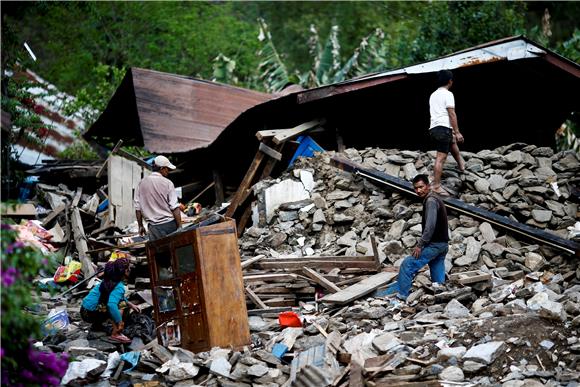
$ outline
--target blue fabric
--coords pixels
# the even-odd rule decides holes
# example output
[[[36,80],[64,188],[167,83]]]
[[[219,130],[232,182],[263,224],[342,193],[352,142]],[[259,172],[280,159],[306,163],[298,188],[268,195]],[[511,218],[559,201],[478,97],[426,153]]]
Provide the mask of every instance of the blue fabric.
[[[115,323],[119,323],[122,319],[122,317],[119,308],[119,303],[126,300],[124,295],[125,293],[124,283],[121,280],[116,286],[110,294],[107,306],[108,311]],[[90,311],[95,311],[98,307],[100,295],[100,283],[95,286],[83,300],[82,305],[85,308]]]
[[[135,368],[139,361],[140,356],[140,352],[132,351],[133,352],[129,352],[123,353],[120,357],[120,359],[130,364],[132,366],[122,372],[127,373],[129,372]]]
[[[430,243],[423,248],[419,257],[407,256],[404,260],[399,270],[398,281],[389,286],[381,295],[385,295],[398,293],[400,299],[406,299],[409,295],[413,280],[417,274],[424,266],[428,264],[430,269],[431,277],[432,282],[442,283],[445,282],[445,257],[448,251],[448,243],[443,242],[437,243]]]

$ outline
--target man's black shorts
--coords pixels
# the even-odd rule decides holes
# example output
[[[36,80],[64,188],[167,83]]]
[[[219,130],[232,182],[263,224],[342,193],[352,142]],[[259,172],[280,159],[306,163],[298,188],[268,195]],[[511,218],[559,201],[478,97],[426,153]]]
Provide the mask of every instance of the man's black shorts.
[[[436,126],[429,130],[429,134],[431,138],[435,144],[436,151],[444,153],[449,153],[450,149],[453,139],[452,133],[452,129],[442,126]]]

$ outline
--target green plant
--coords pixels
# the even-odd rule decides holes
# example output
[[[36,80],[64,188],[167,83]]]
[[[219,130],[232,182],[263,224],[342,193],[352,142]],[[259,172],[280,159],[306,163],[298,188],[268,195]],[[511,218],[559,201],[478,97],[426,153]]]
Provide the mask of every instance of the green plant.
[[[65,149],[58,154],[58,158],[68,160],[98,160],[99,158],[98,154],[95,151],[84,139],[77,134],[77,138],[73,144]]]
[[[12,225],[2,224],[0,237],[2,253],[1,260],[1,274],[2,346],[0,350],[2,370],[2,385],[53,386],[59,385],[61,379],[68,367],[68,358],[65,354],[59,355],[52,353],[39,351],[32,345],[34,340],[40,338],[40,323],[39,319],[23,310],[34,302],[33,296],[35,292],[31,280],[37,275],[40,268],[48,264],[48,260],[40,252],[18,240],[17,232]]]
[[[310,25],[309,51],[312,58],[312,69],[302,73],[297,70],[290,72],[283,60],[283,56],[278,53],[267,25],[264,20],[259,19],[260,31],[259,39],[265,43],[257,55],[261,58],[257,71],[265,89],[270,92],[279,91],[289,83],[296,83],[306,88],[317,87],[336,82],[340,82],[355,76],[386,69],[386,63],[387,50],[384,40],[384,34],[381,29],[377,29],[367,36],[363,38],[353,53],[343,64],[340,53],[339,26],[332,26],[328,37],[324,45],[320,42],[318,31],[314,25]]]
[[[66,115],[79,114],[82,118],[87,128],[91,126],[106,107],[109,101],[125,75],[127,69],[101,64],[96,65],[93,69],[93,77],[96,79],[95,86],[81,88],[76,94],[75,99],[65,104],[64,111]]]
[[[577,134],[580,132],[579,128],[575,123],[570,120],[565,121],[556,132],[555,136],[557,149],[560,151],[568,150],[572,150],[580,154],[580,138]]]
[[[238,84],[238,78],[234,74],[236,66],[236,61],[220,53],[213,61],[213,76],[212,81],[217,82],[234,85]]]

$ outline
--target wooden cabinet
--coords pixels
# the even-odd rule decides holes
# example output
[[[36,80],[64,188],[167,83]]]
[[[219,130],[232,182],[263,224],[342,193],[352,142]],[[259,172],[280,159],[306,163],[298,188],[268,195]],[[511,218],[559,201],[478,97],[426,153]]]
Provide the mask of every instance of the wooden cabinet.
[[[164,345],[178,345],[194,352],[206,351],[215,346],[224,347],[240,347],[250,343],[250,336],[235,222],[231,219],[220,223],[203,227],[158,240],[147,244],[147,248],[158,340]]]

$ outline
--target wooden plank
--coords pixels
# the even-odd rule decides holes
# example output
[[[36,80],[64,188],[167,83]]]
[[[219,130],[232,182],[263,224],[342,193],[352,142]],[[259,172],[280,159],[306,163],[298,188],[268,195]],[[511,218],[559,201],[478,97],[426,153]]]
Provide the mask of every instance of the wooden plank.
[[[307,267],[303,267],[302,270],[304,274],[329,291],[333,293],[339,292],[341,289],[333,283],[325,278],[321,275],[313,270]]]
[[[259,151],[258,151],[255,156],[240,185],[226,212],[225,216],[231,218],[234,214],[238,207],[241,203],[241,200],[246,190],[250,187],[253,180],[261,163],[264,158],[265,154]]]
[[[264,130],[256,132],[256,136],[259,141],[261,141],[265,139],[271,138],[279,134],[281,134],[288,130],[289,129],[273,129],[269,130]]]
[[[265,269],[300,269],[304,266],[312,268],[325,269],[341,268],[342,269],[352,268],[365,269],[376,271],[376,266],[374,261],[319,261],[315,260],[307,261],[286,261],[275,259],[270,259],[268,260],[263,260],[257,263],[256,266]]]
[[[242,236],[247,224],[251,217],[252,211],[251,205],[247,205],[239,219],[238,226],[237,224],[238,230],[238,237]]]
[[[393,358],[393,354],[386,354],[382,355],[366,359],[364,363],[364,368],[367,373],[370,372],[374,372],[380,369],[384,366]]]
[[[215,190],[215,204],[219,206],[225,201],[224,193],[224,189],[222,177],[219,171],[215,169],[213,171],[213,175]]]
[[[375,260],[375,264],[377,268],[377,271],[380,270],[381,266],[381,264],[377,246],[376,240],[374,235],[371,235],[371,244],[373,255]]]
[[[203,305],[207,318],[207,330],[211,347],[217,346],[222,347],[236,347],[250,344],[250,332],[248,324],[244,290],[238,243],[235,231],[235,223],[232,219],[195,230],[195,252],[200,258],[200,269],[201,273],[200,280],[203,285]]]
[[[84,232],[83,226],[80,215],[79,209],[75,207],[72,209],[71,216],[72,229],[74,238],[75,245],[82,265],[82,271],[85,277],[92,276],[95,272],[92,262],[90,258],[87,253],[88,249],[86,238]]]
[[[77,187],[75,195],[71,204],[72,207],[77,207],[79,202],[82,195],[83,188],[81,187]]]
[[[440,387],[441,385],[440,381],[434,380],[410,381],[405,381],[417,376],[413,375],[409,376],[396,376],[379,379],[374,382],[375,387]]]
[[[350,370],[349,387],[360,387],[365,385],[363,379],[363,373],[362,375],[363,370],[361,366],[357,361],[351,360],[350,365]]]
[[[44,227],[48,226],[53,220],[57,217],[65,210],[66,206],[65,204],[61,204],[55,209],[43,220],[42,225]]]
[[[245,288],[247,296],[252,300],[252,301],[255,305],[261,309],[266,309],[269,307],[248,287]]]
[[[258,255],[258,256],[251,258],[242,262],[241,265],[242,270],[243,270],[249,267],[255,263],[265,258],[267,256],[263,255]]]
[[[248,310],[248,314],[249,316],[254,315],[261,315],[267,313],[279,313],[287,311],[292,311],[292,307],[272,307],[267,310],[265,309],[254,309]]]
[[[102,173],[104,170],[109,164],[109,157],[118,149],[122,146],[123,142],[123,140],[119,140],[101,167],[98,171],[96,175],[97,180],[102,174]]]
[[[447,208],[462,214],[466,214],[480,220],[486,221],[505,230],[518,234],[535,241],[555,248],[580,257],[580,243],[568,240],[560,237],[547,231],[541,230],[531,226],[514,221],[508,218],[484,209],[467,204],[455,198],[442,198]],[[411,184],[407,181],[370,168],[366,168],[343,157],[334,155],[331,159],[332,164],[337,167],[399,191],[406,194],[416,196]]]
[[[292,274],[276,274],[272,274],[256,275],[248,275],[243,277],[244,282],[270,281],[276,281],[285,282],[297,280],[299,276]]]
[[[2,204],[1,209],[2,207],[2,216],[9,217],[17,217],[21,218],[26,217],[36,217],[37,212],[33,204],[29,203],[25,203],[23,204]]]
[[[486,281],[491,279],[491,274],[482,272],[483,271],[475,270],[477,271],[472,271],[460,273],[455,273],[450,275],[449,277],[451,281],[455,281],[461,284],[466,284],[479,282]]]
[[[281,256],[277,258],[269,258],[266,260],[276,261],[309,262],[322,262],[333,261],[340,262],[363,261],[369,263],[374,263],[375,261],[373,256],[317,256],[297,257],[285,256]]]
[[[141,167],[146,169],[147,170],[152,171],[153,169],[152,165],[149,164],[143,160],[124,150],[119,148],[120,149],[113,150],[112,153],[121,156],[126,159],[134,162],[140,166]]]
[[[287,130],[281,133],[274,136],[273,139],[274,144],[279,144],[284,142],[290,139],[298,136],[316,127],[325,123],[325,119],[317,119],[302,124],[296,127],[291,129],[287,129]]]
[[[259,144],[259,150],[275,160],[280,161],[282,158],[282,154],[263,143],[261,141]]]
[[[377,289],[377,288],[386,284],[393,280],[397,275],[397,273],[387,272],[382,272],[372,276],[362,281],[336,293],[325,296],[319,301],[326,303],[346,304],[370,293]]]

